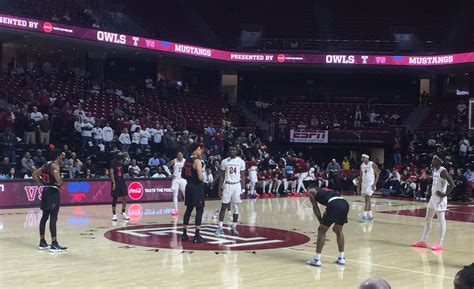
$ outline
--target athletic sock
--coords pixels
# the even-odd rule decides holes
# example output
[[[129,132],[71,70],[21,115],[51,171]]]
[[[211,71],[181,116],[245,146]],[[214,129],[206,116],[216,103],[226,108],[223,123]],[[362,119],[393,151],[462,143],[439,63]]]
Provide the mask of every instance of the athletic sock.
[[[368,215],[368,211],[364,211],[364,217],[366,217],[367,219]]]
[[[339,258],[344,258],[344,252],[339,252]]]
[[[368,211],[368,213],[369,217],[373,217],[372,211]]]
[[[219,221],[219,229],[222,229],[223,227],[223,221]]]
[[[236,229],[237,223],[235,222],[232,223],[232,228],[235,229]]]
[[[321,254],[316,253],[314,260],[315,259],[316,260],[320,260],[321,258]]]

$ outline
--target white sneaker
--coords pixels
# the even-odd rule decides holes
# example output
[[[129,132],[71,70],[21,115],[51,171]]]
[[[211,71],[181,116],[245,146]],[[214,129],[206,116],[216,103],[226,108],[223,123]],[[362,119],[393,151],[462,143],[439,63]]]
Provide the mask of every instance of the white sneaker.
[[[117,220],[117,215],[115,214],[113,214],[112,221],[117,221],[118,219]]]
[[[122,214],[122,218],[125,220],[130,220],[129,216],[125,213],[123,212],[120,214]]]
[[[345,263],[345,258],[343,257],[338,257],[336,261],[337,264],[341,265],[345,265],[346,261]]]
[[[321,267],[321,260],[319,259],[313,259],[311,260],[306,262],[307,265],[318,267]]]

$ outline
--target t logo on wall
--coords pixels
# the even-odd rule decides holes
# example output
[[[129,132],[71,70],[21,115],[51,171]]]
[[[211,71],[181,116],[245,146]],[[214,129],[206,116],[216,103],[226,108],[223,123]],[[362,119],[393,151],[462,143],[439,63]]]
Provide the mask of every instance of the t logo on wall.
[[[35,186],[25,186],[24,188],[29,202],[36,200],[36,195],[38,192],[38,199],[41,200],[42,198],[42,193],[44,188],[42,185],[41,187]]]

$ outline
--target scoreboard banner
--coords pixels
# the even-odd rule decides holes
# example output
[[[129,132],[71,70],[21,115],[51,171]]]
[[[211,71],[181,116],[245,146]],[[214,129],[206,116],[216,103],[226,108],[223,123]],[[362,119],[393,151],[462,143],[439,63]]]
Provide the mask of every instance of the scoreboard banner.
[[[52,35],[92,41],[102,43],[142,49],[179,55],[187,55],[200,58],[239,63],[267,63],[282,64],[286,63],[295,64],[316,64],[347,65],[412,66],[425,66],[474,63],[474,52],[454,54],[421,56],[395,55],[367,55],[345,54],[311,54],[265,53],[248,53],[227,51],[167,41],[105,31],[97,29],[79,27],[60,23],[38,20],[22,17],[0,14],[0,28],[4,28],[25,31],[37,32],[46,35]]]
[[[293,143],[328,143],[328,137],[329,131],[327,130],[317,130],[299,129],[297,130],[293,129],[291,130],[290,131],[290,142]]]

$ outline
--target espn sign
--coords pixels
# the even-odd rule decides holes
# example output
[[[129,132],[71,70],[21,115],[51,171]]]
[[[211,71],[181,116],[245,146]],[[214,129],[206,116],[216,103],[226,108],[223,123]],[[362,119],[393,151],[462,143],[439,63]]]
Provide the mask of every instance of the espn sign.
[[[295,143],[328,143],[328,130],[310,130],[304,129],[296,130],[292,129],[291,131],[290,129],[290,142]]]

